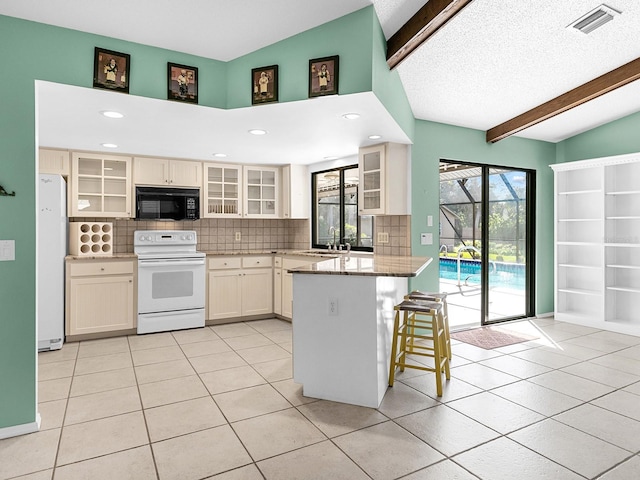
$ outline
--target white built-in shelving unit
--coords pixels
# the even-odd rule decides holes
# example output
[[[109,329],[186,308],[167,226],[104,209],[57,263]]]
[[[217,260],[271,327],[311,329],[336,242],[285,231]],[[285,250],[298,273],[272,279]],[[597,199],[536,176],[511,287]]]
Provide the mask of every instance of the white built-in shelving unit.
[[[555,175],[555,319],[619,332],[640,335],[640,315],[636,309],[640,306],[640,153],[552,165]]]

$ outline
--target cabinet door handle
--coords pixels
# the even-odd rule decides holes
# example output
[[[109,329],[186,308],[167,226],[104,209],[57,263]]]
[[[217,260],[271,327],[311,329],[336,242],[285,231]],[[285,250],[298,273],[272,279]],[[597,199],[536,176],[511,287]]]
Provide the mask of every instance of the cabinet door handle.
[[[100,270],[103,271],[106,269],[103,267],[101,267]]]

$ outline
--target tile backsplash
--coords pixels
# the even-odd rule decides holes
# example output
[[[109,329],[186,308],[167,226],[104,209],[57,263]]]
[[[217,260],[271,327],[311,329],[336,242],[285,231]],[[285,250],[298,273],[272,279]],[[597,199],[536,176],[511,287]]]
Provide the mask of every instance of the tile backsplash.
[[[195,230],[198,238],[197,250],[205,252],[289,249],[303,250],[310,248],[310,221],[306,219],[227,219],[208,218],[195,221],[160,222],[156,221],[138,221],[130,219],[109,219],[113,224],[113,250],[114,254],[133,253],[133,235],[136,230]],[[374,231],[374,250],[376,254],[411,256],[411,217],[407,215],[376,216]],[[378,243],[378,233],[388,233],[388,243]],[[106,219],[80,218],[71,218],[70,221],[103,221]],[[239,231],[241,240],[236,240],[236,235]]]
[[[374,226],[374,250],[376,254],[390,255],[411,256],[411,215],[387,215],[385,216],[376,216]],[[378,243],[378,233],[384,233],[388,234],[388,243]]]
[[[133,253],[133,238],[135,230],[195,230],[198,238],[197,250],[205,252],[212,251],[234,251],[284,249],[308,249],[310,244],[309,220],[303,219],[298,220],[268,219],[216,219],[212,218],[193,221],[159,222],[155,221],[139,221],[128,219],[112,219],[114,233],[113,238],[113,250],[115,254]],[[72,218],[69,221],[104,221],[104,219]],[[239,231],[241,240],[236,240],[236,235]]]

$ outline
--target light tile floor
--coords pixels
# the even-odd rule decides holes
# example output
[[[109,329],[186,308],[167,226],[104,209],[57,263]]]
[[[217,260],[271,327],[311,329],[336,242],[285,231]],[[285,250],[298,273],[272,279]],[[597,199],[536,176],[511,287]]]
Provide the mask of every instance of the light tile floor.
[[[489,351],[454,341],[452,378],[440,399],[436,397],[434,375],[410,369],[402,373],[377,410],[306,398],[292,379],[291,324],[274,319],[158,334],[124,337],[65,344],[62,350],[38,354],[41,432],[0,441],[0,479],[59,480],[81,479],[184,480],[211,478],[220,480],[357,479],[554,479],[632,480],[640,477],[640,337],[627,336],[544,319],[511,323],[508,328],[540,336],[538,340]]]

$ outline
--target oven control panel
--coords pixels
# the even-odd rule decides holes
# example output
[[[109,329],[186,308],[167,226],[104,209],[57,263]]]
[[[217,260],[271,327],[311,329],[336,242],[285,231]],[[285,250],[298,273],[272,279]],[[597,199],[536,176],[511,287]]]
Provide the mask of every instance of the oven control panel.
[[[195,231],[136,231],[134,235],[134,245],[194,245],[197,243]]]

